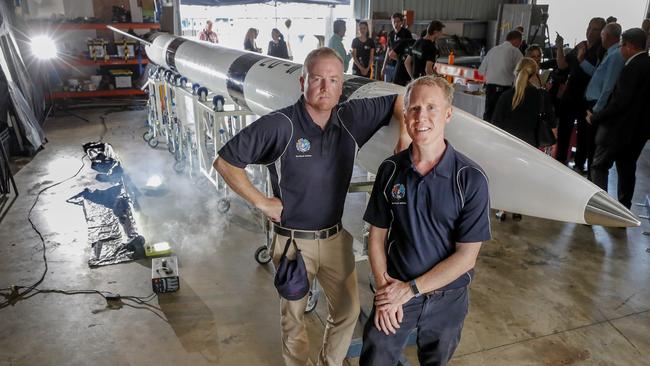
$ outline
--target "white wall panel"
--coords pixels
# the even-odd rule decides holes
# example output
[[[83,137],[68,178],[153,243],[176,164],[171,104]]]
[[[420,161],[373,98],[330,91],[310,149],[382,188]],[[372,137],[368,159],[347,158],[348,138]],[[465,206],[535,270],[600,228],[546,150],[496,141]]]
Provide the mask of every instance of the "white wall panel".
[[[463,19],[482,20],[496,20],[499,4],[510,1],[502,0],[354,0],[355,17],[360,18],[366,18],[370,7],[370,15],[377,12],[382,12],[388,14],[405,9],[414,10],[416,20],[438,19],[443,20]]]

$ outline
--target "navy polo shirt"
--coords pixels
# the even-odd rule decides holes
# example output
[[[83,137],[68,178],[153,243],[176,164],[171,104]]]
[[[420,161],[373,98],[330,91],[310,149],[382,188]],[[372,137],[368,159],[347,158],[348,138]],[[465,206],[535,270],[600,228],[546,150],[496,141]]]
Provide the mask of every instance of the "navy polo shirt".
[[[340,222],[357,152],[381,126],[387,125],[391,118],[396,95],[350,100],[339,104],[333,109],[325,130],[321,129],[308,115],[303,97],[295,104],[264,116],[242,130],[219,151],[219,156],[234,166],[242,168],[249,164],[263,164],[268,166],[274,195],[283,202],[281,225],[287,228],[305,230],[317,230],[331,227]]]
[[[491,239],[489,215],[489,197],[487,177],[479,166],[463,155],[455,151],[447,141],[447,147],[439,163],[425,176],[420,175],[413,165],[411,153],[412,147],[389,158],[380,165],[366,212],[363,219],[375,227],[390,229],[385,247],[388,273],[391,277],[404,281],[415,279],[428,271],[440,262],[453,254],[457,243],[483,242]],[[470,283],[473,269],[443,288],[448,289],[463,287]]]

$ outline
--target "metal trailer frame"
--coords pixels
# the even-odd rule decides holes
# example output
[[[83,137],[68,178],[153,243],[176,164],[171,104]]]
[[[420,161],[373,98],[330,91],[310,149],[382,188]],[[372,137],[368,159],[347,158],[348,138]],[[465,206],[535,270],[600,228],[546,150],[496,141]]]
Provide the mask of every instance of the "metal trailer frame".
[[[197,178],[196,159],[197,154],[196,131],[196,118],[195,93],[186,86],[187,84],[181,79],[178,86],[172,86],[175,98],[175,111],[176,121],[174,128],[176,134],[172,136],[175,138],[174,142],[175,146],[174,155],[175,158],[174,169],[179,175],[188,167],[188,173],[191,178]]]
[[[168,82],[163,84],[165,93],[164,94],[165,103],[167,107],[167,118],[164,130],[165,141],[167,145],[167,149],[171,155],[176,154],[179,137],[179,128],[176,110],[175,79],[177,77],[173,76],[168,77]]]
[[[255,115],[249,110],[241,107],[220,95],[209,93],[203,88],[193,88],[197,90],[194,98],[194,105],[195,129],[197,165],[199,172],[213,184],[217,190],[224,192],[219,200],[218,211],[223,212],[229,211],[230,203],[228,186],[216,171],[212,164],[222,146],[239,131],[246,126],[246,117]]]
[[[148,83],[147,90],[149,97],[147,104],[148,108],[147,123],[147,130],[142,136],[145,142],[152,148],[156,148],[159,143],[158,137],[163,134],[164,124],[166,124],[166,107],[164,95],[164,86],[162,81],[157,78],[157,76],[150,76],[147,83]]]

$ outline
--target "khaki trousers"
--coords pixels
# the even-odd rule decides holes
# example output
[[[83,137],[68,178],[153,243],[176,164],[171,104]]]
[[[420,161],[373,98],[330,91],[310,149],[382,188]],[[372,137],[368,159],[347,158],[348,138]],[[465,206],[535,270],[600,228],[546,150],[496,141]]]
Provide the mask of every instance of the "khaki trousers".
[[[325,293],[328,307],[328,316],[322,345],[318,358],[317,365],[341,366],[346,355],[360,310],[354,257],[352,247],[353,238],[345,229],[335,235],[323,240],[310,240],[296,239],[296,243],[302,254],[308,274],[310,286],[316,276]],[[313,364],[309,358],[309,343],[304,322],[304,312],[306,307],[308,295],[297,301],[291,301],[281,298],[281,318],[283,357],[287,366],[302,366]],[[276,269],[288,237],[275,234],[273,242],[273,261]],[[295,249],[290,245],[287,256],[291,259],[295,259]]]

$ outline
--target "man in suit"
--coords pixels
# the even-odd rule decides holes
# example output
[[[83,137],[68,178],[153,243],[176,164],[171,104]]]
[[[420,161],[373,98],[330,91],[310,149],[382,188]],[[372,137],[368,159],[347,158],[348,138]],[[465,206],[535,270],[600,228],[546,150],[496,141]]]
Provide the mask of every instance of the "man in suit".
[[[647,97],[650,93],[650,58],[645,48],[646,36],[645,32],[639,28],[633,28],[623,32],[620,51],[626,62],[609,101],[603,110],[594,114],[588,113],[587,120],[597,128],[596,137],[596,149],[591,176],[591,180],[607,192],[609,170],[615,162],[618,174],[618,200],[630,209],[635,183],[636,163],[650,134],[650,124],[647,119],[650,112],[650,107],[647,101]]]

